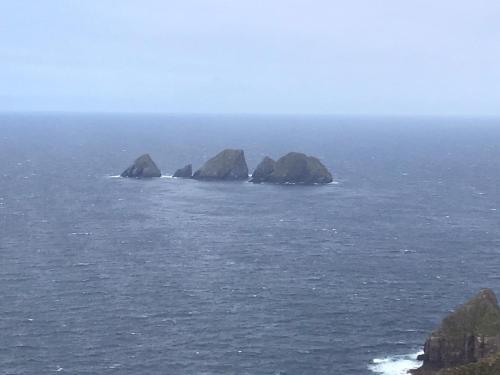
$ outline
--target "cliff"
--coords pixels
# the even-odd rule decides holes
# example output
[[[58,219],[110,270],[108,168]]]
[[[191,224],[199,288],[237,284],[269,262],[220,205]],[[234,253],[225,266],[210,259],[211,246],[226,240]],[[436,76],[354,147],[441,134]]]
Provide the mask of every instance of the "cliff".
[[[500,309],[494,292],[489,289],[483,289],[475,296],[444,319],[439,327],[429,336],[424,345],[423,364],[421,368],[412,371],[412,374],[417,375],[443,374],[450,375],[456,373],[448,371],[463,371],[459,368],[470,364],[469,368],[476,368],[487,365],[481,360],[499,352],[500,346]],[[446,368],[448,372],[439,371]]]

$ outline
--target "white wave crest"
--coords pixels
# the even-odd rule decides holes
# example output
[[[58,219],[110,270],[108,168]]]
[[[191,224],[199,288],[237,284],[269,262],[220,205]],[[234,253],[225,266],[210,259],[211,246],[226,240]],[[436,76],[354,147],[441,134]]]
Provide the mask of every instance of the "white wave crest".
[[[407,375],[409,370],[417,368],[421,366],[421,362],[416,360],[417,356],[424,353],[422,352],[417,352],[411,354],[390,356],[381,359],[377,358],[372,361],[372,364],[369,365],[369,369],[376,374],[385,375]]]

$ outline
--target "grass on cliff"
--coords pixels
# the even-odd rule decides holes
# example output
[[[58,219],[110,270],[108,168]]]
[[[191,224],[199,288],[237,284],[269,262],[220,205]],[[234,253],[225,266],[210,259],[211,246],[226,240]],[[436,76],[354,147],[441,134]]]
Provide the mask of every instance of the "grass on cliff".
[[[498,353],[484,358],[478,362],[451,368],[444,369],[439,371],[437,375],[500,375],[500,354]]]

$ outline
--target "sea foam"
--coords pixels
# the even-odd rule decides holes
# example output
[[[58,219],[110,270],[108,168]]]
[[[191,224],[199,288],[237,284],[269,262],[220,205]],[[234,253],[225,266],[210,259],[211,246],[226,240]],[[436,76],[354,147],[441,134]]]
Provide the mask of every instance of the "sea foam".
[[[408,370],[417,368],[421,366],[421,362],[416,360],[417,356],[424,353],[422,352],[417,352],[411,354],[403,355],[399,355],[389,356],[385,358],[377,358],[372,361],[372,364],[369,365],[369,369],[376,374],[385,375],[407,375]]]

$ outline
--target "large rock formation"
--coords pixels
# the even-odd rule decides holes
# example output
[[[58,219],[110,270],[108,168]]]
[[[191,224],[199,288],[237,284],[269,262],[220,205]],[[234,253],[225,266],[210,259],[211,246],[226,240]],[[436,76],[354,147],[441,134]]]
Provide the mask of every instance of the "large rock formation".
[[[473,363],[456,367],[444,369],[439,371],[438,375],[500,375],[500,354],[495,354],[490,356],[486,357],[475,363]]]
[[[174,173],[173,177],[186,178],[191,178],[192,176],[192,166],[193,165],[189,164],[178,170]]]
[[[491,289],[483,289],[475,296],[444,319],[441,324],[430,336],[425,342],[422,367],[416,370],[412,370],[412,374],[416,375],[445,374],[470,374],[466,372],[449,372],[459,369],[465,365],[476,363],[494,354],[499,352],[500,346],[500,309],[495,295]],[[477,372],[470,372],[471,375]],[[483,374],[481,371],[476,374]],[[450,369],[445,371],[442,369]]]
[[[198,170],[193,174],[193,178],[200,180],[244,180],[248,179],[248,169],[243,150],[227,149],[221,152],[209,160]]]
[[[258,165],[252,174],[251,182],[258,183],[264,182],[267,180],[274,170],[276,163],[274,160],[266,156]]]
[[[124,171],[121,175],[121,177],[144,178],[161,177],[161,172],[154,162],[151,158],[149,154],[144,154],[135,160],[133,164]]]
[[[255,172],[258,178],[252,178],[252,182],[266,182],[280,184],[292,183],[299,184],[322,184],[332,182],[332,175],[324,165],[317,158],[303,154],[304,153],[291,152],[280,158],[275,163],[271,163],[272,159],[266,160],[265,158],[262,163],[258,166]]]

